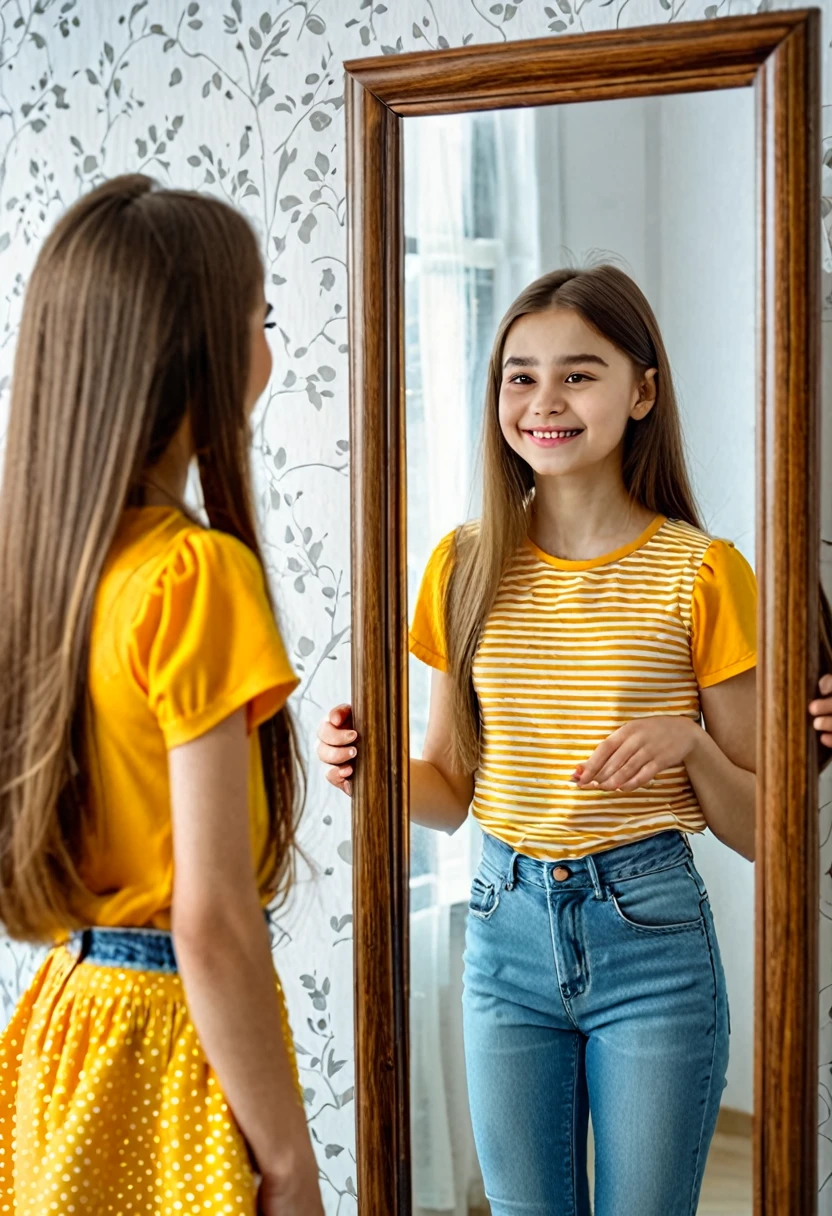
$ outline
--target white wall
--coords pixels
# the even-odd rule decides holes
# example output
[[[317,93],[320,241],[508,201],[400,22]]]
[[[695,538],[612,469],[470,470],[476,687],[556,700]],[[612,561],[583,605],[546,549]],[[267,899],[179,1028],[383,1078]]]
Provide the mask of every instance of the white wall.
[[[679,392],[694,481],[708,531],[733,540],[753,565],[755,536],[755,253],[754,108],[750,89],[727,93],[699,94],[691,106],[686,98],[661,98],[661,253],[658,309]],[[710,892],[727,981],[732,1025],[730,1061],[723,1104],[750,1112],[753,1108],[754,866],[721,844],[708,832],[694,842],[696,859]]]
[[[707,531],[734,541],[749,560],[754,563],[755,253],[754,106],[751,90],[585,104],[538,111],[538,158],[544,173],[540,211],[544,267],[613,253],[639,282],[657,314],[673,369],[694,485]],[[709,889],[726,975],[732,1019],[731,1056],[724,1105],[751,1112],[753,1101],[753,867],[707,833],[693,840],[697,860]]]

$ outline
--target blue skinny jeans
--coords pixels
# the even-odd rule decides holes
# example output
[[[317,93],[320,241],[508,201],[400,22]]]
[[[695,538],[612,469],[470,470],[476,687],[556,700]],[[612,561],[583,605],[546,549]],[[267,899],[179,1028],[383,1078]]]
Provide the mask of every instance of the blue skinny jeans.
[[[725,982],[708,897],[685,836],[671,830],[578,860],[533,860],[488,835],[472,888],[466,937],[463,1010],[467,1077],[475,1140],[492,1216],[591,1216],[587,1166],[587,1134],[590,1111],[595,1142],[595,1216],[694,1216],[726,1076],[729,1027]]]

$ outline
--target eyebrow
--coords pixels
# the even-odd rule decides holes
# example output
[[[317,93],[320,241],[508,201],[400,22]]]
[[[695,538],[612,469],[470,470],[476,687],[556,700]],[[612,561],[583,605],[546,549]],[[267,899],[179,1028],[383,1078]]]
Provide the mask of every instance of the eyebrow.
[[[569,366],[588,363],[608,367],[608,363],[596,354],[582,353],[584,354],[565,355],[557,359],[556,363],[561,366]],[[511,356],[504,361],[504,369],[510,366],[525,367],[534,367],[539,366],[539,360],[533,357]]]

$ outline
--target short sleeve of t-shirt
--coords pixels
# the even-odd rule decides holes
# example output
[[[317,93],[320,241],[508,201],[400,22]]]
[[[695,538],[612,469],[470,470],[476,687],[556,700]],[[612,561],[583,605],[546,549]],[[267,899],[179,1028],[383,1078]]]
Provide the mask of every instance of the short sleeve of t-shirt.
[[[146,595],[130,636],[130,662],[134,674],[146,693],[169,750],[203,735],[245,705],[249,733],[277,712],[299,682],[290,665],[267,596],[263,571],[254,554],[243,543],[219,531],[194,531],[183,534]]]
[[[449,667],[444,624],[444,596],[451,570],[454,536],[453,531],[442,540],[432,553],[425,570],[418,594],[409,635],[409,646],[411,653],[428,665],[441,671],[447,671]]]
[[[696,577],[692,600],[691,637],[692,663],[699,687],[704,688],[715,685],[756,666],[756,623],[757,591],[755,575],[743,556],[729,541],[715,540],[708,547]]]

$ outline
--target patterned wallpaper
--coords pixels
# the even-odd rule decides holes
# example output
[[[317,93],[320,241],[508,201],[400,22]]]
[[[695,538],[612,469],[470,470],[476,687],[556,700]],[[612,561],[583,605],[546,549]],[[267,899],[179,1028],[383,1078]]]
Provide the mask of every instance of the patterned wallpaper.
[[[136,0],[0,0],[0,442],[3,434],[14,343],[23,287],[41,240],[63,208],[94,183],[123,171],[147,171],[166,183],[211,191],[243,207],[259,230],[267,262],[267,293],[277,316],[274,375],[255,418],[255,466],[266,549],[291,654],[304,682],[295,703],[310,750],[322,709],[348,696],[349,687],[349,477],[343,80],[341,61],[362,56],[758,11],[770,5],[700,0],[323,0]],[[291,911],[274,927],[275,958],[287,989],[303,1074],[309,1120],[318,1149],[328,1213],[343,1216],[355,1210],[349,809],[345,800],[330,791],[313,765],[304,840],[319,872],[300,886]],[[822,1047],[821,1211],[832,1214],[832,777],[824,788]],[[6,1018],[37,960],[29,950],[2,940],[0,947],[0,1015]],[[825,148],[832,166],[832,117],[827,117]],[[832,503],[826,502],[824,535],[832,539]],[[832,275],[825,275],[825,293],[832,318]],[[826,354],[832,357],[832,329],[827,329]]]

